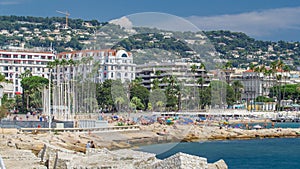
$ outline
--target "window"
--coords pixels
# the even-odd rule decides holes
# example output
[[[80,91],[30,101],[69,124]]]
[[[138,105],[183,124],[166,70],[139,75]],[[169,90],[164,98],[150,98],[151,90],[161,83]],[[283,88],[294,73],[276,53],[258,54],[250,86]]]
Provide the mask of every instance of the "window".
[[[15,70],[18,71],[18,67],[16,67]]]
[[[13,58],[18,58],[18,55],[13,55]]]
[[[39,68],[38,66],[37,71],[40,71],[40,67]]]
[[[21,59],[22,57],[24,60],[25,56],[26,55],[21,55]]]
[[[32,59],[32,55],[28,55],[28,59]]]
[[[114,74],[115,73],[111,72],[111,78],[113,78]]]
[[[6,72],[8,70],[8,66],[5,66],[4,69]]]
[[[10,58],[11,56],[7,54],[3,54],[3,58]]]
[[[104,66],[104,70],[107,70],[107,66]]]
[[[17,92],[18,91],[18,87],[15,87],[15,91]]]
[[[107,78],[107,75],[105,71],[104,74],[104,78]]]
[[[15,85],[18,85],[18,79],[15,80]],[[17,90],[16,89],[16,91],[17,91]]]
[[[111,70],[114,70],[114,66],[111,66]]]

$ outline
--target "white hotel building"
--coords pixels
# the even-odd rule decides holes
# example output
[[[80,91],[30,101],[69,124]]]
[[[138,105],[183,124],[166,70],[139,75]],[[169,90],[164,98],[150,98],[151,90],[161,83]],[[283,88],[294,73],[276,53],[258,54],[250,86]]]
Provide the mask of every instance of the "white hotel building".
[[[135,74],[136,64],[133,63],[133,58],[131,53],[123,50],[116,50],[109,49],[105,50],[85,50],[68,52],[64,52],[57,54],[57,59],[61,60],[62,59],[70,60],[71,59],[75,60],[82,61],[83,58],[87,58],[89,57],[93,58],[91,64],[98,64],[98,70],[97,75],[95,81],[98,82],[103,82],[108,79],[114,79],[112,80],[120,79],[122,82],[127,81],[131,81],[135,78]]]
[[[55,55],[53,53],[49,52],[42,52],[24,51],[0,50],[0,72],[4,75],[7,80],[11,81],[13,85],[12,89],[3,91],[6,95],[7,93],[9,97],[13,97],[17,94],[21,94],[23,92],[22,91],[20,75],[26,71],[27,69],[30,70],[33,76],[39,76],[43,77],[48,78],[49,74],[49,71],[47,67],[47,63],[54,60],[55,59]]]
[[[22,51],[20,50],[0,50],[0,72],[4,75],[6,79],[12,82],[9,86],[9,90],[6,85],[4,93],[9,95],[9,97],[13,97],[17,94],[22,94],[21,80],[20,75],[26,71],[27,69],[30,70],[33,76],[39,76],[49,78],[49,71],[50,71],[47,67],[47,63],[56,59],[67,59],[80,60],[85,57],[93,57],[95,61],[99,61],[99,67],[96,79],[94,80],[97,82],[103,82],[108,79],[121,79],[122,82],[126,81],[130,81],[135,79],[135,70],[136,66],[133,62],[132,54],[123,50],[117,50],[119,51],[108,49],[110,50],[87,50],[68,52],[63,52],[56,55],[51,52]],[[67,71],[63,73],[67,73]]]

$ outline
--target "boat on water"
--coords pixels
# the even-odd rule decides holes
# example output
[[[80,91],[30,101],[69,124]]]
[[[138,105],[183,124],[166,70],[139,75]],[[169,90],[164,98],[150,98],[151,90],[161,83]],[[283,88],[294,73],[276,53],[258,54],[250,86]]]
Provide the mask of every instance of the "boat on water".
[[[254,125],[253,128],[254,129],[262,129],[262,126],[261,126],[257,124],[258,125]]]
[[[299,117],[289,116],[288,117],[284,117],[274,118],[270,120],[273,122],[300,122],[300,118]]]

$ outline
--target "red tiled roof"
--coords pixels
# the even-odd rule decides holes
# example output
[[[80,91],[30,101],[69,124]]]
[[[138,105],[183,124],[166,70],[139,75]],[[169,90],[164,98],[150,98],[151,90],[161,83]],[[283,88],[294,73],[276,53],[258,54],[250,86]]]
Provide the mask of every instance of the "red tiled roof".
[[[253,70],[249,69],[249,70],[244,71],[246,72],[255,72]]]

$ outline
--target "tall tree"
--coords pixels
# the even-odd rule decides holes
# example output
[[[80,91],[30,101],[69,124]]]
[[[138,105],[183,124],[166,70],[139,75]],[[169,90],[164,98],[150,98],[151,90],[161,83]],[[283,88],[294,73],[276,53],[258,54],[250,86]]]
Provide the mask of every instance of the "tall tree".
[[[24,91],[27,91],[27,96],[26,94],[27,100],[27,104],[26,102],[27,108],[28,111],[29,107],[29,106],[33,108],[40,108],[42,104],[41,105],[41,100],[42,102],[41,94],[43,87],[47,86],[49,82],[48,79],[38,76],[31,76],[29,77],[24,77],[21,81],[21,85]],[[33,101],[32,105],[31,103],[30,105],[30,101]],[[37,96],[41,96],[40,97],[37,97]]]
[[[241,100],[241,90],[243,89],[243,85],[242,85],[241,81],[235,80],[237,81],[233,81],[232,86],[232,87],[234,91],[234,98],[235,100],[240,102]]]
[[[175,76],[171,76],[169,80],[169,83],[165,91],[166,97],[167,98],[167,102],[166,106],[168,110],[176,111],[180,109],[180,87],[177,80]]]
[[[111,91],[112,81],[114,81],[110,79],[108,80],[107,80],[102,83],[97,83],[96,93],[96,97],[98,102],[99,107],[106,111],[112,111],[115,107],[115,105],[112,96]]]

